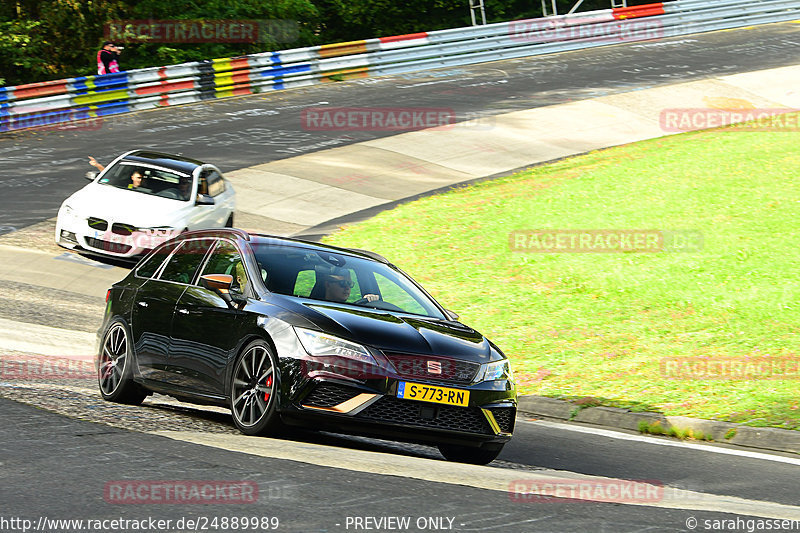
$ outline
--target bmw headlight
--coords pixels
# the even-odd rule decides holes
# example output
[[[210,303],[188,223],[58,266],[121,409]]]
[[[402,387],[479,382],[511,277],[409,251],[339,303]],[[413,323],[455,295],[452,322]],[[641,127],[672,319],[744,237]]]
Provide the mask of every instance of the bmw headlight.
[[[303,347],[308,354],[319,357],[326,356],[338,356],[369,363],[375,364],[375,360],[364,346],[324,333],[303,328],[296,327],[294,328]]]
[[[177,236],[180,234],[180,230],[172,226],[158,226],[156,227],[131,227],[132,231],[138,232],[157,238],[163,239],[164,241]]]
[[[484,375],[482,381],[509,380],[513,379],[512,373],[510,367],[509,361],[507,359],[485,364]]]

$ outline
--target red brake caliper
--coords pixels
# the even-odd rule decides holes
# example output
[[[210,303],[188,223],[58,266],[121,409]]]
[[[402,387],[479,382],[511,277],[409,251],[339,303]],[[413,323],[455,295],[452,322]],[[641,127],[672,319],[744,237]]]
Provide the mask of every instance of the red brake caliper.
[[[273,383],[273,379],[271,375],[266,379],[265,385],[266,387],[271,389]],[[268,402],[270,396],[270,392],[265,392],[264,395],[264,402]]]

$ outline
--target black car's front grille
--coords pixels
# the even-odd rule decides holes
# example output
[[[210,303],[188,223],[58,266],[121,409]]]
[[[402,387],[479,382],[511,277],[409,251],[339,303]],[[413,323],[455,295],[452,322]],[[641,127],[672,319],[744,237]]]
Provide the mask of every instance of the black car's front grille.
[[[410,378],[440,381],[459,384],[467,384],[472,382],[480,368],[480,364],[472,362],[455,359],[431,356],[411,354],[386,353],[387,358],[392,362],[399,375]]]
[[[499,427],[502,432],[511,433],[513,432],[514,424],[515,420],[516,408],[512,407],[489,408],[492,413]]]
[[[317,385],[307,397],[302,401],[303,405],[318,407],[333,407],[351,399],[359,394],[359,391],[349,387],[332,383],[323,382]]]
[[[87,218],[87,224],[93,229],[101,231],[104,231],[108,229],[108,223],[106,220],[94,217]]]
[[[118,253],[123,254],[128,252],[131,250],[132,246],[120,243],[115,243],[89,237],[86,237],[86,242],[89,247],[113,253]]]
[[[479,408],[442,405],[400,399],[390,396],[385,396],[360,413],[357,417],[376,421],[439,429],[482,434],[494,434],[488,422]]]

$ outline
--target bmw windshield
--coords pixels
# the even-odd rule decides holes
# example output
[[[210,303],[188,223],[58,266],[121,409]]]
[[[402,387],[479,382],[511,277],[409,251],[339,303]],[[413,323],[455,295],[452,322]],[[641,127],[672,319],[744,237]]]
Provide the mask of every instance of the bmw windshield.
[[[192,180],[191,176],[174,171],[142,165],[137,163],[123,160],[106,171],[99,181],[100,184],[150,195],[182,201],[190,200]]]
[[[285,295],[315,300],[350,304],[441,319],[446,318],[433,300],[404,274],[392,267],[381,262],[333,252],[311,250],[298,247],[254,243],[253,248],[268,290]]]

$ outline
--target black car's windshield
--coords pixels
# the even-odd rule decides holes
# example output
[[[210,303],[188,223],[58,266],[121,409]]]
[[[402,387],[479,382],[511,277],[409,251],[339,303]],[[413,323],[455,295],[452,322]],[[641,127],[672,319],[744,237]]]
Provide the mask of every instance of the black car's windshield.
[[[191,193],[192,177],[184,174],[146,166],[133,162],[123,160],[119,162],[105,172],[99,183],[140,193],[182,201],[188,201]]]
[[[253,248],[268,290],[281,294],[323,301],[353,304],[380,309],[420,315],[441,319],[445,318],[434,302],[402,273],[385,264],[375,261],[332,252],[312,250],[296,247],[254,242]]]

